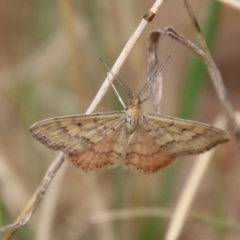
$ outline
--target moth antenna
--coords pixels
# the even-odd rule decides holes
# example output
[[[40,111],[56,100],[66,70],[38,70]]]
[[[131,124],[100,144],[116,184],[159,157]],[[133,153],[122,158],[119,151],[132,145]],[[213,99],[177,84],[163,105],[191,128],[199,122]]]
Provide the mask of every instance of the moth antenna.
[[[110,69],[104,61],[100,58],[100,59],[108,71],[120,85],[129,96],[132,100],[133,96],[131,92],[122,82],[119,78],[112,73]]]
[[[150,95],[148,96],[144,99],[140,101],[140,104],[144,103],[146,101],[150,98]]]
[[[126,109],[126,105],[125,105],[123,100],[117,90],[113,83],[111,85],[115,92],[120,102],[124,108],[125,109]]]
[[[143,88],[138,95],[138,98],[142,98],[141,97],[149,87],[155,79],[161,70],[162,70],[166,63],[169,59],[171,56],[171,54],[161,65],[156,73],[150,80]]]

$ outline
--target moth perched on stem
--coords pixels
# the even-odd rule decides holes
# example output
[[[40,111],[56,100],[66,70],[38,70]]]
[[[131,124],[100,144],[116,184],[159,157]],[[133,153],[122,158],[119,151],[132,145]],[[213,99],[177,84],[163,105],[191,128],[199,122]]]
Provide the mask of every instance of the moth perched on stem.
[[[122,82],[121,84],[131,99],[128,108],[123,111],[98,113],[86,115],[80,115],[61,117],[44,120],[36,123],[29,129],[34,137],[46,146],[52,149],[64,152],[67,156],[68,160],[78,168],[86,172],[91,172],[102,169],[116,166],[121,164],[144,173],[152,173],[172,163],[177,157],[186,155],[202,153],[216,146],[217,144],[226,142],[230,139],[225,131],[206,124],[150,113],[144,113],[140,105],[147,99],[141,100],[142,96],[155,79],[156,74],[144,87],[138,95],[133,95]]]

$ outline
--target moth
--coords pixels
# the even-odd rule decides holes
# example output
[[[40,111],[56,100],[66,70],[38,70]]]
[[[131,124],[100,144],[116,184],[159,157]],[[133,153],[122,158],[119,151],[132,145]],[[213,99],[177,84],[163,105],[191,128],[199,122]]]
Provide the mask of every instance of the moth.
[[[145,101],[140,98],[151,83],[152,79],[142,90],[138,95],[134,95],[123,85],[130,97],[130,102],[128,108],[123,111],[111,112],[103,112],[86,115],[85,114],[47,119],[36,123],[29,128],[32,136],[50,149],[59,150],[65,153],[68,160],[78,168],[86,172],[93,172],[97,170],[104,169],[122,164],[132,169],[145,173],[152,173],[174,162],[176,157],[202,153],[214,147],[218,144],[229,141],[229,136],[225,131],[207,124],[150,113],[144,113],[140,105]]]

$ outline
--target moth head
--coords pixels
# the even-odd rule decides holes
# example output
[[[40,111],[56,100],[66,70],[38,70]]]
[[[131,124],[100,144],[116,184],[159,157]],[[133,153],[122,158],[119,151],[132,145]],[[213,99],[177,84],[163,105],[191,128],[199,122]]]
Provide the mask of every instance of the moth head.
[[[137,96],[133,95],[129,102],[129,106],[130,105],[134,107],[139,106],[140,108],[141,102],[141,101]]]

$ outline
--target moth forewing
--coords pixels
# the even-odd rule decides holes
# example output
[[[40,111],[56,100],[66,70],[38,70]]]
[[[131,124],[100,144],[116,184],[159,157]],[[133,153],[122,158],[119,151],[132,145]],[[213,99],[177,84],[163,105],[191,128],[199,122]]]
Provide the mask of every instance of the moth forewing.
[[[36,123],[30,127],[30,131],[32,136],[48,147],[55,150],[60,150],[66,153],[79,153],[83,151],[89,147],[93,144],[99,141],[119,127],[125,120],[125,114],[124,110],[119,112],[98,113],[87,115],[74,115],[70,116],[47,119]]]
[[[223,143],[229,141],[229,137],[227,133],[221,129],[205,124],[193,121],[186,120],[165,116],[155,115],[157,114],[145,113],[144,127],[152,138],[165,150],[174,156],[180,156],[192,154],[196,154],[204,152],[214,147],[218,144]]]

